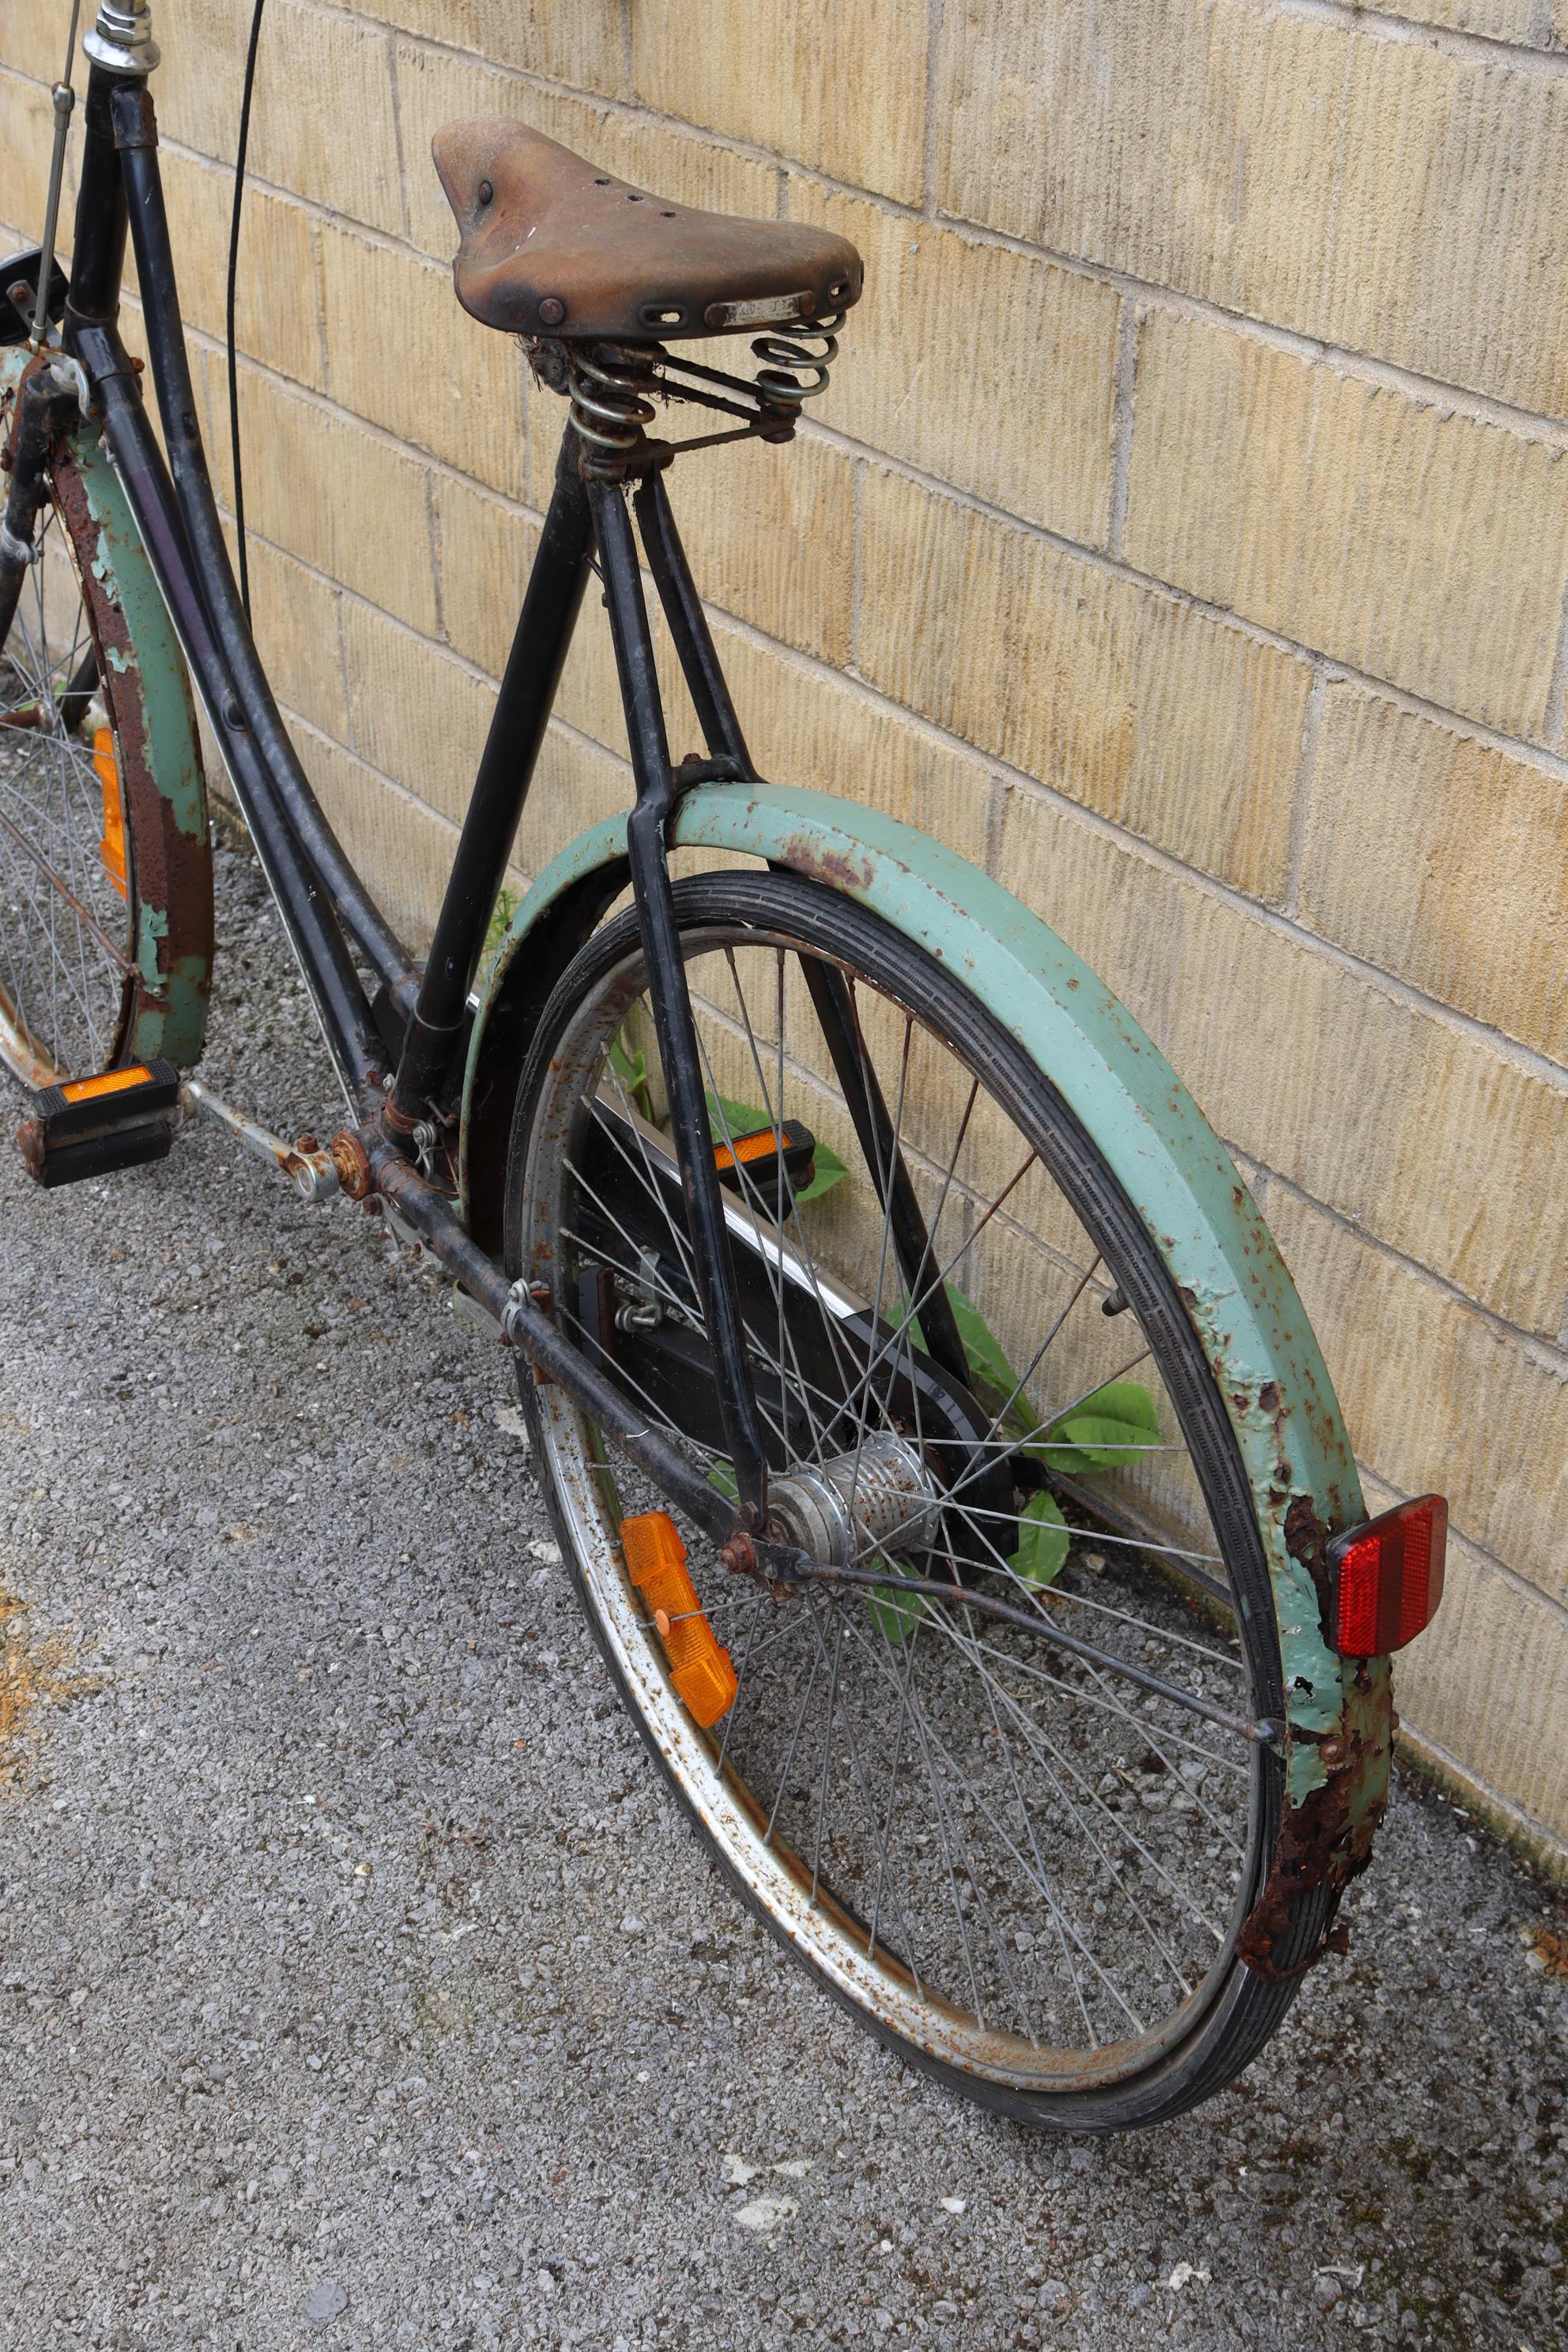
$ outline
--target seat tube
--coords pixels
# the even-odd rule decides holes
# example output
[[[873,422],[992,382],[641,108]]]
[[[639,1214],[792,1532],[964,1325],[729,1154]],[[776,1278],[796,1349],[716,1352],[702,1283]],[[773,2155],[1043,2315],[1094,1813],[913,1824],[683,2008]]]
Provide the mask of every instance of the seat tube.
[[[498,898],[589,576],[593,525],[579,462],[581,443],[570,424],[563,436],[553,490],[418,993],[385,1112],[394,1133],[410,1134],[443,1083],[462,1039],[466,1002],[489,921]]]
[[[767,1464],[745,1341],[709,1122],[698,1037],[682,961],[666,851],[666,826],[677,803],[659,688],[630,517],[620,483],[594,478],[589,486],[637,791],[626,834],[631,884],[647,964],[654,1022],[665,1077],[699,1290],[718,1378],[720,1410],[744,1525],[758,1532],[765,1526]]]

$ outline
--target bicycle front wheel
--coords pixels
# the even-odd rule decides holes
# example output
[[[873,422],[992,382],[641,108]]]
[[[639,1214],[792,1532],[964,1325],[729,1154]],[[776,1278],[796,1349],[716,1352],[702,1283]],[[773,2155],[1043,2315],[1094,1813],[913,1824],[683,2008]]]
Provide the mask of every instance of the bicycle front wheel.
[[[1258,1727],[1282,1712],[1279,1631],[1248,1487],[1213,1370],[1151,1238],[1118,1179],[1043,1073],[949,971],[869,911],[802,877],[726,871],[675,886],[757,1404],[765,1425],[773,1525],[818,1558],[877,1570],[878,1582],[772,1591],[726,1571],[710,1540],[610,1456],[599,1433],[554,1384],[522,1383],[542,1478],[584,1611],[647,1743],[742,1895],[832,1992],[911,2062],[1021,2120],[1091,2130],[1155,2122],[1221,2087],[1257,2053],[1292,1996],[1241,1963],[1237,1937],[1264,1879],[1280,1812],[1280,1765]],[[574,959],[546,1008],[518,1095],[508,1181],[508,1265],[547,1292],[553,1318],[721,1490],[732,1492],[635,919],[611,919]],[[672,1610],[638,1568],[654,1512],[673,1517],[692,1589]],[[1307,1901],[1290,1947],[1313,1948],[1321,1899]]]
[[[58,446],[46,475],[28,565],[0,650],[0,1063],[25,1085],[39,1088],[162,1054],[183,1063],[199,1054],[212,938],[210,852],[200,768],[183,669],[166,616],[92,427]]]

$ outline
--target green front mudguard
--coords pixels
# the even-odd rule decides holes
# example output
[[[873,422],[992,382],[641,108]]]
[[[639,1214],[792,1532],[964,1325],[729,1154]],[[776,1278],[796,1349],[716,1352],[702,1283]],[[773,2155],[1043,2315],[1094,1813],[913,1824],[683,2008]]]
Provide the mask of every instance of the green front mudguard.
[[[1326,1368],[1292,1281],[1233,1160],[1162,1055],[1097,976],[1012,894],[941,845],[881,814],[814,792],[758,784],[702,785],[681,800],[673,834],[677,845],[768,860],[847,893],[942,961],[1031,1055],[1097,1145],[1146,1223],[1201,1340],[1237,1435],[1273,1582],[1286,1696],[1287,1800],[1273,1876],[1258,1906],[1248,1955],[1268,1969],[1270,1934],[1283,1927],[1290,1896],[1317,1883],[1342,1885],[1364,1862],[1386,1797],[1392,1719],[1387,1661],[1345,1662],[1326,1643],[1321,1600],[1327,1541],[1365,1514],[1356,1468]],[[462,1171],[465,1208],[477,1237],[499,1248],[508,1127],[527,1034],[549,988],[626,883],[624,816],[585,832],[554,860],[518,908],[494,966],[474,1033],[464,1095]]]
[[[132,844],[135,926],[131,946],[135,970],[122,1058],[130,1063],[161,1057],[186,1066],[199,1060],[204,1042],[213,950],[212,863],[205,782],[185,663],[97,424],[83,419],[64,435],[53,475],[82,565],[84,589],[102,656],[112,671],[121,793]],[[0,349],[0,430],[8,428],[11,402],[31,357],[24,347]]]

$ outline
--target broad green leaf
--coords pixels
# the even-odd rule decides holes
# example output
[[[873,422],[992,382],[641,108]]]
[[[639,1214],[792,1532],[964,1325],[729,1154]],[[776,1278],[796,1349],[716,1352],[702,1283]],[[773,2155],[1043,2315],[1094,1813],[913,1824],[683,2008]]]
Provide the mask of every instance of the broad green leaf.
[[[707,1473],[707,1483],[732,1502],[738,1501],[738,1481],[731,1463],[725,1457],[716,1457]]]
[[[1161,1441],[1157,1410],[1148,1391],[1138,1382],[1123,1381],[1107,1384],[1050,1425],[1043,1442],[1027,1449],[1049,1467],[1068,1475],[1081,1475],[1123,1467],[1135,1461],[1140,1453]]]
[[[819,1139],[815,1144],[812,1179],[807,1184],[798,1189],[795,1194],[796,1202],[804,1203],[820,1197],[838,1183],[847,1173],[846,1164],[831,1148]]]
[[[977,1307],[955,1284],[945,1285],[947,1300],[964,1349],[976,1393],[994,1412],[1002,1410],[1011,1399],[1016,1404],[1017,1380],[1003,1350]]]
[[[735,1099],[705,1091],[705,1097],[710,1130],[719,1140],[737,1139],[770,1127],[770,1121],[765,1112]]]
[[[1023,1581],[1041,1588],[1054,1582],[1068,1557],[1070,1537],[1060,1510],[1053,1496],[1043,1489],[1033,1495],[1018,1520],[1019,1542],[1008,1563]]]
[[[992,1413],[1000,1416],[1004,1428],[1020,1440],[1033,1431],[1034,1419],[1024,1398],[1016,1393],[1018,1382],[1004,1352],[977,1307],[958,1286],[950,1283],[943,1287],[968,1362],[971,1384],[977,1398]],[[910,1319],[910,1328],[917,1345],[924,1349],[927,1344],[918,1316]],[[895,1323],[900,1323],[908,1311],[908,1300],[900,1294],[891,1312]]]
[[[872,1588],[867,1597],[867,1604],[874,1623],[888,1641],[900,1643],[914,1630],[921,1617],[927,1613],[927,1601],[919,1593],[901,1593],[895,1583]],[[896,1561],[890,1563],[900,1574],[904,1572]]]

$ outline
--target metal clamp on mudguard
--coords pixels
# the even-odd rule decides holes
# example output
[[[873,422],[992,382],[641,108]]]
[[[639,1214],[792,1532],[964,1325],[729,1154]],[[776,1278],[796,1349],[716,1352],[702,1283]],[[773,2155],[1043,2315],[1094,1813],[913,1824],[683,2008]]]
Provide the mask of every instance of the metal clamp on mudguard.
[[[161,1059],[52,1087],[33,1094],[31,1116],[19,1127],[17,1139],[27,1171],[46,1189],[163,1159],[171,1149],[178,1106],[179,1073],[170,1062]]]

